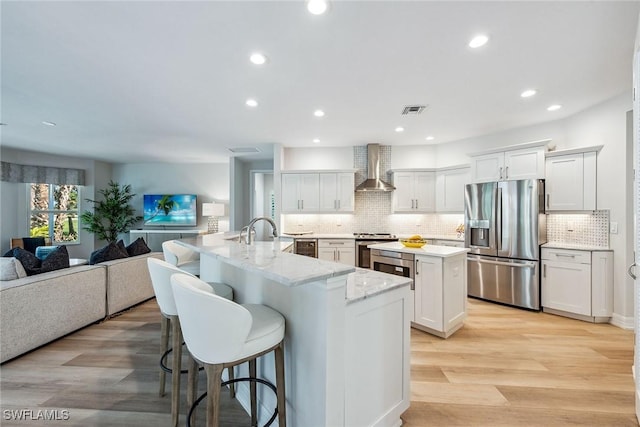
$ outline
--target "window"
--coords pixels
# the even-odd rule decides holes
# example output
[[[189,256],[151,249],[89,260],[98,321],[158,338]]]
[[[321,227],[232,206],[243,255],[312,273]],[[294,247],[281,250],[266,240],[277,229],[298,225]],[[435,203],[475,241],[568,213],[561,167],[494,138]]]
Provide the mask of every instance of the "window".
[[[75,185],[41,184],[30,184],[30,207],[29,224],[31,237],[49,237],[53,243],[63,243],[78,242],[79,236],[79,186]]]

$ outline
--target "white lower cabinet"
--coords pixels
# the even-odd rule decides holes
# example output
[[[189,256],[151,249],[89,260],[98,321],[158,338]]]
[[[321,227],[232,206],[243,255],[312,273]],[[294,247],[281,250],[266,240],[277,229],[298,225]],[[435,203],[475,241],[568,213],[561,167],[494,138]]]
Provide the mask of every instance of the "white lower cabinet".
[[[466,299],[467,295],[466,282],[466,254],[447,257],[416,256],[414,304],[413,322],[412,326],[443,338],[447,338],[461,327],[466,317]]]
[[[318,239],[318,258],[321,259],[345,264],[355,266],[355,241],[352,239]]]
[[[596,322],[608,322],[613,310],[613,251],[589,251],[547,248],[542,248],[542,266],[541,291],[543,311],[587,321]]]

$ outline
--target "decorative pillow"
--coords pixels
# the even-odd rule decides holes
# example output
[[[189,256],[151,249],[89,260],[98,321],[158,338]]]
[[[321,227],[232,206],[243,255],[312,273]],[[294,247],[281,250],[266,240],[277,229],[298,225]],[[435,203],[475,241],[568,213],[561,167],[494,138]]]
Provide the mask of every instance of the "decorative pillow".
[[[13,249],[14,257],[20,262],[28,276],[40,273],[41,260],[37,258],[35,254],[18,247]]]
[[[55,246],[37,246],[39,247],[35,248],[35,253],[36,257],[42,260],[47,257],[50,253],[56,250],[58,248]]]
[[[126,247],[126,251],[130,257],[145,254],[151,252],[151,251],[142,237],[139,237],[133,242],[128,246]]]
[[[100,249],[95,251],[91,254],[89,264],[92,265],[102,262],[123,258],[127,258],[128,256],[127,252],[120,249],[116,243],[112,242],[106,246]]]
[[[127,251],[126,247],[122,239],[121,239],[116,242],[117,246],[121,249],[122,252],[127,252]]]
[[[28,276],[27,275],[21,263],[15,258],[2,257],[0,260],[0,281],[14,280],[21,278]]]
[[[40,272],[42,273],[50,271],[53,271],[69,267],[69,257],[68,252],[66,246],[62,245],[57,247],[52,251],[42,260],[41,265]]]
[[[13,258],[14,256],[14,250],[13,248],[11,249],[1,256],[4,257],[8,257]]]

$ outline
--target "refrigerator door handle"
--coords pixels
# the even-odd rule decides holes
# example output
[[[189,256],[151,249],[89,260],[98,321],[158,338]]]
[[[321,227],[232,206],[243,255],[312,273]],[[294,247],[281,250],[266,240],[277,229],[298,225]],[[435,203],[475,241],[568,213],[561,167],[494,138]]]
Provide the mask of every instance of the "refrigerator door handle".
[[[502,190],[499,186],[497,190],[496,213],[496,228],[497,248],[498,252],[502,250]]]

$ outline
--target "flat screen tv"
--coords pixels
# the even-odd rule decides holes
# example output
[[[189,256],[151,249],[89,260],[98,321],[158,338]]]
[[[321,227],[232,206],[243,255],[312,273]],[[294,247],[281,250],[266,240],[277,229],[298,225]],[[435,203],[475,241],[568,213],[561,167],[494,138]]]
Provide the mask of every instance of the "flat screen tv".
[[[145,194],[143,201],[143,220],[145,226],[196,226],[197,222],[196,195],[190,194]]]

